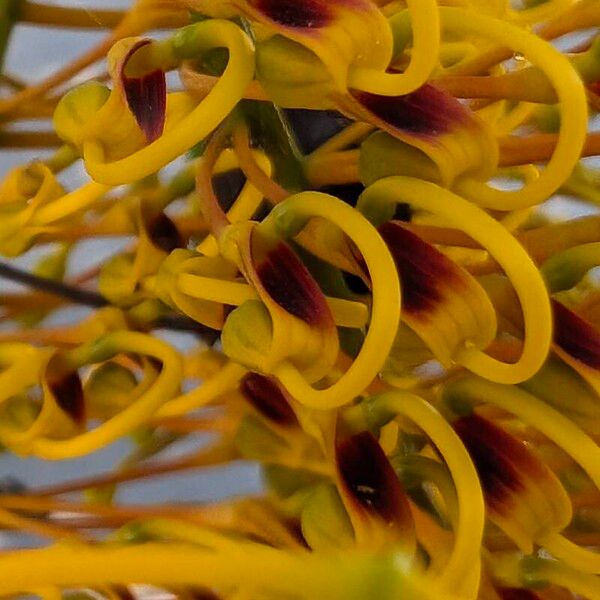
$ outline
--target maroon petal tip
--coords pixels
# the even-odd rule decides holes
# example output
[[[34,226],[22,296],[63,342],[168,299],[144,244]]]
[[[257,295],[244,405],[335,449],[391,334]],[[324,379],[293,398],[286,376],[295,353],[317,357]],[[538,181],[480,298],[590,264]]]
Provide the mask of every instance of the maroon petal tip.
[[[498,590],[501,600],[540,600],[540,596],[534,592],[534,591],[522,588],[502,588]]]
[[[147,232],[150,239],[155,246],[168,253],[176,249],[185,247],[185,242],[174,222],[162,212],[158,215],[148,220],[147,225]]]
[[[49,377],[48,384],[50,390],[54,396],[58,405],[76,424],[81,425],[85,422],[85,406],[83,389],[80,377],[76,370]]]
[[[322,292],[310,273],[286,243],[280,241],[263,252],[261,258],[256,258],[256,248],[261,242],[254,243],[254,233],[251,241],[252,259],[258,280],[268,295],[284,310],[312,326],[321,325],[332,322],[331,314]]]
[[[331,3],[324,0],[254,0],[251,4],[269,19],[281,26],[299,29],[314,29],[323,27],[329,24],[333,18],[333,13],[331,7]]]
[[[594,369],[600,369],[600,332],[589,323],[559,301],[552,299],[552,303],[554,318],[554,340],[559,347],[575,359]]]
[[[418,236],[405,228],[399,223],[391,221],[380,226],[378,231],[389,248],[401,278],[403,294],[403,310],[416,316],[422,316],[436,309],[440,302],[444,301],[442,289],[463,287],[464,282],[452,261],[434,247],[423,240]]]
[[[242,380],[240,386],[241,392],[254,408],[262,415],[269,420],[277,424],[287,427],[296,427],[298,423],[296,416],[288,400],[280,387],[274,379],[255,373],[248,373]]]
[[[336,456],[339,472],[344,485],[354,500],[358,504],[369,513],[380,518],[389,526],[401,527],[412,522],[412,517],[406,496],[396,475],[390,463],[378,442],[369,432],[361,432],[338,443],[336,447]]]
[[[488,420],[474,413],[454,421],[453,426],[469,453],[477,470],[488,506],[502,514],[512,496],[524,491],[527,486],[526,481],[530,479],[538,480],[546,475],[538,461],[520,441]]]
[[[150,40],[142,40],[130,50],[122,64],[120,75],[128,106],[149,143],[160,137],[163,133],[166,117],[166,98],[167,94],[165,73],[160,68],[138,77],[130,77],[125,74],[127,63],[140,48],[150,43]]]
[[[356,90],[351,91],[354,98],[366,109],[391,128],[407,134],[428,138],[436,137],[449,132],[458,124],[467,123],[470,119],[470,112],[458,100],[448,93],[430,84],[425,84],[420,88],[404,96],[392,97],[384,96]]]

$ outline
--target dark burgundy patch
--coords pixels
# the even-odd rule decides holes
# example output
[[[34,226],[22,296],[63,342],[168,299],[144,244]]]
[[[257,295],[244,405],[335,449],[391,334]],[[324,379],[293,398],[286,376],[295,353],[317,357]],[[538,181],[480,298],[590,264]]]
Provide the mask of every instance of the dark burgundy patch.
[[[287,426],[297,426],[298,422],[295,414],[293,410],[278,384],[272,378],[261,375],[257,373],[248,373],[242,380],[240,386],[240,390],[251,404],[257,410],[266,418],[280,425]]]
[[[463,285],[463,280],[457,275],[456,268],[452,261],[432,246],[397,222],[389,221],[380,226],[378,230],[389,249],[396,265],[402,284],[403,310],[415,314],[432,312],[443,299],[441,289],[454,286],[455,288]]]
[[[394,471],[380,445],[370,432],[361,432],[338,443],[336,447],[336,458],[339,471],[344,484],[357,502],[370,513],[378,516],[388,525],[401,526],[412,521],[410,510],[405,494]]]
[[[600,80],[595,82],[588,84],[588,89],[593,93],[596,95],[600,96]]]
[[[456,420],[452,425],[461,439],[473,461],[479,476],[485,495],[487,503],[496,510],[501,511],[503,505],[509,497],[524,490],[524,477],[540,475],[540,469],[536,459],[529,452],[521,442],[489,421],[474,413]]]
[[[554,341],[566,352],[574,358],[595,369],[600,369],[600,332],[585,320],[558,301],[552,299],[552,304],[554,316]]]
[[[504,600],[539,600],[540,596],[531,590],[526,589],[522,588],[502,588],[498,590],[500,597]]]
[[[322,292],[307,269],[285,242],[278,242],[276,246],[269,250],[264,258],[255,266],[257,275],[261,283],[271,298],[287,312],[297,317],[310,325],[318,325],[330,319],[329,310]]]
[[[458,100],[448,93],[429,84],[426,84],[417,90],[404,96],[395,97],[381,96],[363,91],[351,90],[353,97],[366,109],[393,128],[407,133],[427,137],[434,137],[450,132],[455,125],[469,120],[471,114]]]
[[[185,243],[178,229],[171,219],[161,212],[158,216],[151,218],[147,224],[147,229],[148,235],[154,245],[168,253],[172,252],[175,248],[181,248],[185,247]]]
[[[76,370],[71,372],[50,375],[48,379],[48,385],[54,396],[59,407],[73,419],[79,426],[85,422],[85,408],[84,395],[81,380]]]
[[[121,600],[135,600],[135,597],[126,585],[113,585],[112,590],[117,596]]]
[[[162,135],[164,128],[166,116],[166,101],[167,93],[165,72],[157,69],[140,77],[128,77],[125,73],[127,63],[136,51],[148,44],[151,40],[144,40],[132,47],[124,61],[120,75],[128,105],[142,131],[143,131],[148,142],[152,142]]]
[[[208,589],[192,588],[189,592],[194,600],[220,600],[220,596],[217,595]]]
[[[326,26],[333,18],[333,14],[331,8],[332,3],[324,0],[254,0],[253,5],[267,17],[280,25],[293,28],[308,29],[320,28]]]

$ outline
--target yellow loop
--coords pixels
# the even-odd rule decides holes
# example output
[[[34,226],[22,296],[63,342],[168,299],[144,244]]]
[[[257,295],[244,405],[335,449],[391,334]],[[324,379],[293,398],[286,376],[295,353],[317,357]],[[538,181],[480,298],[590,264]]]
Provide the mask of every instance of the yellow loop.
[[[84,143],[84,159],[87,171],[96,182],[108,185],[120,185],[139,180],[156,172],[185,152],[212,132],[225,118],[243,97],[246,89],[254,76],[254,54],[251,41],[243,31],[231,22],[219,20],[208,20],[198,26],[198,34],[201,39],[205,51],[217,48],[227,48],[229,52],[229,59],[226,69],[216,84],[198,106],[185,118],[155,141],[140,150],[125,158],[109,163],[104,162],[105,154],[102,144],[90,139]]]
[[[56,460],[81,456],[106,446],[146,422],[148,418],[156,412],[160,405],[169,399],[179,387],[183,372],[182,360],[177,352],[165,343],[141,333],[121,331],[109,334],[102,339],[102,343],[111,349],[111,353],[126,352],[153,357],[161,361],[162,367],[159,376],[150,388],[135,402],[117,415],[93,429],[69,439],[55,440],[44,438],[34,439],[28,448],[31,454],[50,460]]]
[[[435,445],[447,464],[455,484],[459,507],[454,546],[448,562],[440,578],[444,586],[457,592],[468,593],[468,597],[474,597],[478,588],[480,563],[478,559],[482,542],[485,519],[483,495],[478,476],[470,457],[460,439],[449,424],[435,408],[420,397],[406,392],[389,392],[372,399],[385,410],[406,416],[422,429]],[[474,588],[467,591],[465,586]]]
[[[436,0],[407,0],[407,4],[410,14],[413,31],[413,45],[410,64],[402,74],[394,74],[366,68],[357,68],[350,70],[348,78],[348,87],[375,94],[386,96],[399,96],[407,94],[417,89],[427,82],[432,72],[437,66],[440,47],[440,21],[438,7]]]
[[[332,409],[346,404],[363,392],[379,373],[391,349],[399,323],[401,304],[400,285],[394,262],[387,247],[373,226],[354,209],[335,197],[317,192],[301,192],[287,199],[277,206],[259,227],[265,228],[273,227],[278,233],[287,219],[305,222],[309,218],[318,216],[332,221],[350,237],[362,254],[370,274],[373,289],[371,321],[360,352],[346,373],[334,384],[328,388],[319,390],[309,385],[296,368],[288,362],[282,363],[274,373],[295,399],[304,405],[319,409]]]
[[[549,296],[540,272],[525,250],[505,228],[481,209],[453,193],[434,184],[407,177],[396,176],[380,180],[365,190],[358,202],[358,209],[365,208],[369,204],[407,202],[413,206],[441,216],[457,228],[462,230],[475,240],[492,255],[501,266],[510,280],[520,300],[524,318],[525,336],[521,358],[515,363],[507,364],[491,357],[475,347],[466,347],[454,356],[454,360],[475,373],[498,383],[519,383],[528,379],[535,374],[546,360],[552,339],[552,315]]]
[[[543,433],[573,459],[588,475],[597,488],[600,489],[600,448],[595,441],[569,419],[533,395],[517,387],[496,384],[479,378],[466,378],[448,385],[445,392],[451,400],[492,404],[516,416],[525,423]],[[600,554],[577,546],[557,532],[547,535],[536,541],[545,546],[558,558],[580,571],[591,573],[600,574]]]
[[[470,11],[441,6],[442,28],[454,34],[487,36],[517,52],[521,53],[543,70],[555,89],[561,106],[561,125],[555,150],[550,160],[538,179],[515,191],[506,191],[493,188],[485,183],[466,177],[457,181],[456,190],[481,206],[502,210],[512,210],[538,204],[548,199],[568,178],[579,159],[587,134],[588,112],[585,88],[576,70],[562,53],[543,40],[515,25]]]

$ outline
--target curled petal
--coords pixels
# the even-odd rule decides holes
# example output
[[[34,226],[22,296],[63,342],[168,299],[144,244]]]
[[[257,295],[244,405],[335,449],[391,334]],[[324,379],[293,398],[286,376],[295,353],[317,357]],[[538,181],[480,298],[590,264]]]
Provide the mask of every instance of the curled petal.
[[[52,171],[44,163],[36,161],[24,166],[17,167],[9,171],[0,185],[0,205],[26,202],[37,206],[54,200],[62,196],[65,192]]]
[[[385,70],[392,58],[393,42],[392,34],[387,21],[376,5],[368,0],[305,0],[301,2],[294,0],[230,0],[225,10],[243,15],[258,25],[259,42],[280,35],[305,48],[315,55],[328,71],[339,91],[345,91],[349,67],[356,66]],[[224,9],[209,0],[193,0],[189,4],[207,15]]]
[[[557,345],[574,359],[593,369],[600,370],[600,332],[586,321],[559,301],[552,300],[555,325],[555,331],[554,340]]]
[[[554,319],[554,341],[553,348],[557,355],[578,373],[596,393],[600,393],[600,330],[587,320],[566,306],[558,300],[552,298],[552,303]]]
[[[259,413],[269,420],[279,425],[286,427],[294,427],[298,425],[298,420],[288,398],[278,383],[272,378],[261,375],[257,373],[249,373],[240,381],[240,390],[244,396]]]
[[[172,251],[161,263],[156,276],[153,291],[160,300],[166,304],[181,311],[196,321],[214,329],[222,329],[225,319],[226,307],[221,303],[199,299],[183,292],[179,289],[178,282],[180,275],[187,273],[207,277],[216,277],[223,278],[235,276],[234,267],[229,263],[220,257],[214,257],[200,256],[192,251],[180,248]]]
[[[389,175],[402,174],[402,165],[407,145],[419,151],[423,159],[427,158],[435,164],[439,173],[437,176],[444,185],[449,185],[458,175],[468,172],[484,177],[492,175],[497,163],[498,153],[495,140],[485,124],[476,114],[448,93],[430,84],[425,84],[414,92],[398,97],[381,96],[365,92],[354,91],[350,97],[339,100],[341,110],[349,115],[373,124],[396,139],[396,143],[387,145],[386,153],[391,147],[398,156],[398,161],[388,156],[386,163],[393,172],[378,172],[376,165],[369,169],[369,160],[377,161],[377,146],[364,146],[371,156],[361,156],[363,178],[368,179],[367,184],[373,183],[373,177],[381,178]]]
[[[242,313],[251,309],[243,305],[230,316],[224,329],[225,352],[235,351],[237,359],[248,365],[242,346],[234,350],[233,340],[244,338],[252,343],[256,363],[250,366],[269,374],[286,357],[293,361],[309,380],[316,381],[326,374],[337,358],[339,347],[336,326],[323,292],[307,269],[288,245],[280,238],[269,238],[258,233],[256,228],[252,227],[239,239],[239,251],[245,276],[255,289],[259,298],[268,312],[270,323],[264,321],[268,316],[255,306],[253,322],[241,318]],[[250,333],[261,321],[262,349],[257,346],[257,336]],[[233,332],[233,324],[247,331]],[[237,356],[238,351],[243,351],[242,355]],[[260,356],[268,348],[266,355]]]
[[[140,128],[145,134],[147,142],[152,142],[162,134],[164,127],[166,115],[166,101],[167,95],[165,74],[163,70],[157,69],[135,76],[128,75],[128,63],[139,49],[149,44],[150,40],[142,40],[131,48],[120,65],[120,82],[129,107],[135,118]]]
[[[120,40],[111,49],[108,55],[108,69],[112,83],[112,91],[97,82],[89,82],[70,91],[60,100],[54,115],[54,125],[59,137],[76,146],[82,151],[86,141],[92,140],[102,143],[107,160],[119,159],[129,155],[143,147],[161,134],[164,126],[166,110],[166,86],[163,72],[154,68],[145,66],[143,58],[136,55],[150,46],[150,40],[132,37]]]
[[[571,520],[571,507],[569,498],[556,476],[525,444],[488,420],[474,413],[456,420],[453,425],[473,460],[483,488],[489,516],[524,552],[529,553],[533,550],[533,542],[545,533],[562,530]]]
[[[390,221],[380,226],[378,230],[391,252],[401,279],[403,294],[403,307],[402,318],[425,342],[441,362],[449,364],[455,352],[468,342],[484,349],[493,339],[496,332],[496,314],[487,294],[470,274],[439,251],[396,221]]]
[[[339,476],[341,494],[355,529],[357,542],[372,545],[389,542],[400,543],[409,551],[413,551],[415,546],[414,524],[407,497],[392,467],[377,440],[368,432],[362,432],[337,442],[336,448],[336,459]]]

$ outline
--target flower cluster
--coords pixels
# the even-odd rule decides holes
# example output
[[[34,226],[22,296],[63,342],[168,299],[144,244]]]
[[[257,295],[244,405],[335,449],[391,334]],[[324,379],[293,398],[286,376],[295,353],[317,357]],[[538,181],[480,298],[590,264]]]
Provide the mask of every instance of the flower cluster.
[[[104,41],[45,80],[30,85],[2,75],[0,146],[51,146],[54,153],[11,170],[0,185],[0,278],[27,284],[23,291],[0,295],[0,443],[6,452],[55,462],[85,456],[127,437],[135,449],[112,471],[43,488],[0,487],[0,526],[38,536],[37,547],[0,553],[0,596],[116,598],[140,595],[138,584],[152,585],[178,598],[276,598],[475,600],[600,598],[600,193],[600,170],[585,158],[600,155],[600,134],[593,125],[600,108],[600,2],[596,0],[524,0],[518,8],[507,0],[137,0],[128,11],[86,10],[15,1],[0,4],[7,29],[21,20],[39,25],[109,29]],[[253,460],[263,472],[263,494],[205,503],[123,505],[117,491],[129,482],[230,465]],[[69,259],[87,239],[128,237],[125,248],[77,276],[67,268]],[[76,303],[92,308],[85,318],[54,327],[44,320]],[[174,459],[165,452],[177,441],[208,433],[190,454]],[[105,75],[75,86],[73,76],[106,55]],[[32,272],[23,272],[10,260],[42,247],[47,251]],[[11,124],[51,117],[52,132],[28,132]],[[87,182],[73,190],[64,174],[75,163],[85,167]],[[186,349],[165,341],[165,328],[188,332]],[[586,215],[573,217],[575,203]]]

